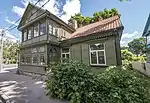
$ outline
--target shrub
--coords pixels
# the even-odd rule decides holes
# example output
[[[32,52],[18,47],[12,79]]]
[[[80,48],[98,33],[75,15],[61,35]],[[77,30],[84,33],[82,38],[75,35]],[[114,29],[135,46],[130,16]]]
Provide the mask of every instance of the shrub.
[[[70,60],[69,62],[63,63],[54,63],[49,70],[47,75],[46,84],[47,94],[51,97],[57,98],[60,99],[65,99],[70,101],[70,103],[149,103],[150,99],[149,86],[150,86],[149,79],[145,79],[145,77],[137,72],[129,70],[129,69],[125,70],[120,67],[114,67],[108,68],[105,72],[98,75],[91,73],[90,68],[90,67],[78,62]]]
[[[145,79],[144,76],[143,76],[137,72],[128,69],[126,70],[119,68],[115,68],[117,69],[110,69],[99,75],[99,81],[100,81],[98,85],[99,85],[99,94],[105,94],[105,100],[101,103],[149,103],[150,99],[149,86],[149,80]]]
[[[69,62],[63,63],[52,64],[51,69],[49,71],[48,76],[46,81],[47,91],[49,96],[61,99],[66,99],[72,101],[72,103],[81,103],[85,98],[85,94],[89,91],[87,90],[92,89],[88,87],[92,87],[95,82],[93,81],[95,80],[94,76],[90,71],[89,73],[90,68],[87,66],[81,63],[71,60]]]

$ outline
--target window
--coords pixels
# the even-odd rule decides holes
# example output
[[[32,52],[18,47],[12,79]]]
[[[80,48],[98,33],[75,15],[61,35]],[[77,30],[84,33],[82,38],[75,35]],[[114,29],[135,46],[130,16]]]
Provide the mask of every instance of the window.
[[[63,34],[63,37],[66,37],[66,32],[64,30]]]
[[[41,23],[40,26],[40,35],[42,35],[46,33],[46,27],[45,23]]]
[[[58,28],[55,28],[55,34],[57,37],[58,33]]]
[[[32,51],[32,53],[37,53],[37,48],[33,48]]]
[[[29,55],[27,56],[26,57],[26,64],[31,64],[31,56]]]
[[[68,59],[70,56],[70,52],[69,48],[63,48],[61,51],[61,58],[63,58]]]
[[[23,36],[23,41],[26,41],[27,39],[27,30],[25,30],[23,34],[24,38]]]
[[[49,24],[49,34],[52,34],[52,29],[53,31],[52,27],[53,26]]]
[[[89,46],[90,48],[90,64],[93,65],[105,65],[106,63],[105,54],[104,43],[96,43],[98,44],[93,44]]]
[[[56,35],[56,29],[57,28],[53,27],[53,35]]]
[[[38,62],[38,55],[34,54],[32,56],[32,64],[37,64]]]
[[[28,39],[31,39],[31,34],[32,32],[30,27],[28,30]]]
[[[44,46],[39,48],[39,52],[45,52],[45,47]]]
[[[44,54],[40,54],[40,65],[44,65],[45,63],[45,58]]]
[[[38,24],[37,24],[35,25],[34,26],[34,37],[37,37],[39,35],[38,28]]]
[[[23,54],[21,57],[21,64],[24,64],[25,62],[25,58]]]

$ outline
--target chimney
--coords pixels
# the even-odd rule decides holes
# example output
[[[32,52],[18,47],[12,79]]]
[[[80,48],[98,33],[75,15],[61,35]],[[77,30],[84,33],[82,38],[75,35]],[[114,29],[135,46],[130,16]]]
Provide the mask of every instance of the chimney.
[[[68,22],[68,26],[69,25],[75,29],[79,28],[78,27],[77,21],[76,20],[72,20]]]

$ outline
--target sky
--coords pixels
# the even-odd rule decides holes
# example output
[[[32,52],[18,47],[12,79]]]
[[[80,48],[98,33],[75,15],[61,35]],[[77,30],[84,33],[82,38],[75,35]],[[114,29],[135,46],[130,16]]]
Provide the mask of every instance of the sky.
[[[106,8],[108,9],[115,8],[118,10],[121,15],[121,20],[124,27],[124,30],[122,36],[121,44],[122,46],[126,46],[128,43],[129,42],[138,37],[141,37],[142,33],[146,23],[148,16],[150,12],[150,5],[149,7],[150,1],[148,0],[132,0],[128,2],[119,2],[119,0],[50,0],[50,2],[43,8],[48,10],[59,17],[66,22],[71,16],[72,15],[73,15],[80,12],[83,16],[92,16],[94,12],[95,12],[101,11]],[[1,0],[0,7],[0,32],[3,28],[5,29],[11,25],[12,24],[23,15],[25,9],[29,1],[30,2],[34,4],[37,0]],[[20,39],[20,35],[21,33],[16,29],[15,29],[11,31],[6,31],[6,36],[10,38],[11,39],[15,39],[19,40]],[[41,6],[43,3],[47,1],[48,0],[41,0],[41,2],[37,4],[37,6]],[[17,25],[18,25],[18,23],[14,24]]]

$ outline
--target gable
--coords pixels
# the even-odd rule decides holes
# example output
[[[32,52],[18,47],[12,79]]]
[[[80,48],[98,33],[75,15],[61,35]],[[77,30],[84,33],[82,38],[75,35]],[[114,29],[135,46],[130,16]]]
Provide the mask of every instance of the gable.
[[[39,16],[40,15],[45,12],[43,9],[38,10],[39,8],[40,7],[35,6],[30,3],[29,3],[22,17],[18,27],[19,28],[24,25],[28,23],[32,20]],[[37,13],[37,9],[38,11]],[[35,14],[35,12],[36,12],[36,13]],[[31,17],[31,15],[32,15],[32,16]]]
[[[150,34],[150,13],[149,16],[144,29],[142,36],[149,36]]]

